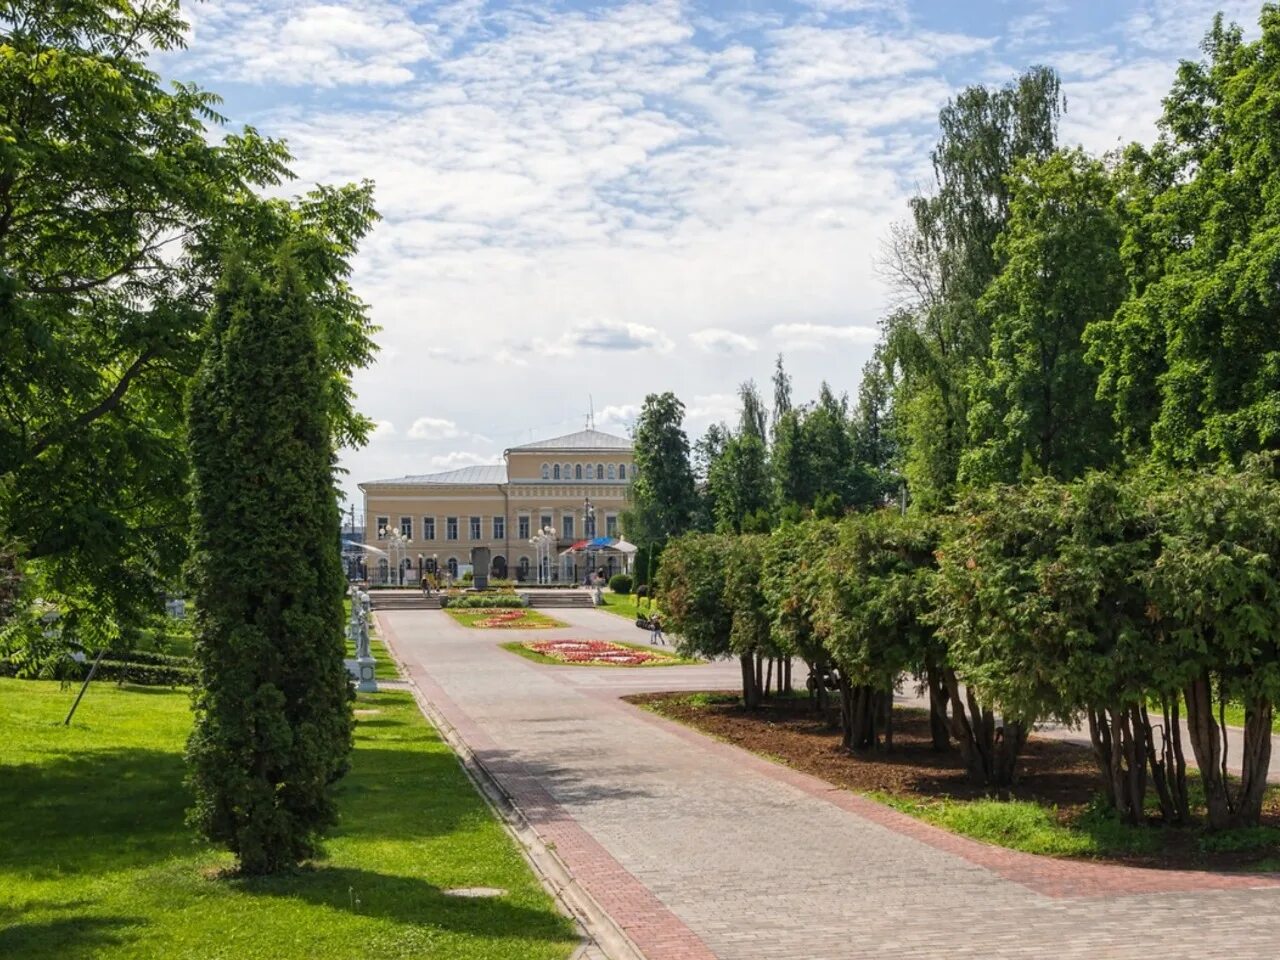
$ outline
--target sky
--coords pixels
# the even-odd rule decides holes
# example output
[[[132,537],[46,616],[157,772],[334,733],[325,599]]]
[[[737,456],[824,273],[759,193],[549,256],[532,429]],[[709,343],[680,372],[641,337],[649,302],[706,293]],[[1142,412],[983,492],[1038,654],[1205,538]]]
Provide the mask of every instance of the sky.
[[[187,49],[156,58],[161,73],[216,91],[233,128],[246,124],[287,141],[295,157],[290,194],[321,184],[372,179],[382,218],[356,258],[353,283],[380,328],[378,361],[355,378],[359,408],[378,423],[368,446],[341,454],[347,492],[361,481],[499,462],[505,448],[582,429],[592,411],[597,428],[626,435],[647,393],[672,390],[685,402],[691,440],[714,421],[736,419],[736,385],[753,378],[767,391],[776,356],[783,354],[798,402],[815,397],[822,380],[853,395],[891,297],[877,263],[890,226],[905,217],[908,197],[931,190],[937,110],[967,84],[1004,84],[1034,63],[1058,68],[1068,103],[1060,139],[1098,151],[1150,139],[1179,59],[1198,57],[1198,44],[1216,11],[1254,28],[1261,3],[1232,0],[1025,0],[798,0],[565,2],[210,0],[183,7],[190,26]]]

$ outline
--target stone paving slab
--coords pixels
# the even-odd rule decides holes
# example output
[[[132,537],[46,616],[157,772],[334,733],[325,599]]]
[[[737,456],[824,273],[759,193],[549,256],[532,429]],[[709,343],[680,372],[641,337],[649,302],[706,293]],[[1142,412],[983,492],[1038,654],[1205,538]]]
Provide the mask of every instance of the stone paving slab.
[[[733,687],[736,664],[636,669],[563,667],[535,664],[499,648],[522,633],[466,630],[441,613],[408,611],[380,614],[386,636],[424,691],[520,805],[529,821],[650,960],[698,957],[740,958],[971,957],[1244,958],[1280,956],[1280,889],[1257,878],[1128,869],[1036,858],[965,840],[663,720],[616,699],[638,689]],[[609,638],[611,614],[576,610],[571,627],[556,634]]]

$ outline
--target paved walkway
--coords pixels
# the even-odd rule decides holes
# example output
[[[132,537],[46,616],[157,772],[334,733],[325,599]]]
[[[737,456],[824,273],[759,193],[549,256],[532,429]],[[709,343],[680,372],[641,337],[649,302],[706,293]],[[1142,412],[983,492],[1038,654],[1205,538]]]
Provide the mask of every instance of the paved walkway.
[[[1030,857],[959,838],[646,713],[617,699],[634,690],[731,688],[738,680],[736,663],[640,669],[558,667],[536,664],[502,650],[499,644],[528,634],[463,629],[441,612],[380,613],[384,634],[423,691],[509,793],[533,826],[649,960],[705,958],[977,958],[1244,958],[1280,956],[1280,887],[1254,878],[1116,868]],[[599,611],[563,611],[572,626],[535,635],[644,639],[627,621]]]

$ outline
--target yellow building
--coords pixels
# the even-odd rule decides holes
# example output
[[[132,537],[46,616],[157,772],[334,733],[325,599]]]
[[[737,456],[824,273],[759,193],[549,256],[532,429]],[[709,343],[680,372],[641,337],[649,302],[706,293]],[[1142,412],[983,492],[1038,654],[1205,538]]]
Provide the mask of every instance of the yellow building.
[[[566,552],[575,542],[596,537],[617,537],[627,486],[634,470],[631,441],[592,429],[507,449],[501,464],[468,467],[446,472],[361,483],[366,524],[364,542],[387,554],[369,553],[369,579],[374,583],[416,583],[423,571],[439,570],[455,576],[470,563],[472,547],[488,547],[491,553],[491,575],[530,582],[538,579],[539,550],[530,542],[542,529],[554,530],[555,547],[543,569],[543,580],[576,583],[587,571],[587,557]],[[620,557],[607,551],[592,558],[594,567],[605,567],[610,573],[621,568]]]

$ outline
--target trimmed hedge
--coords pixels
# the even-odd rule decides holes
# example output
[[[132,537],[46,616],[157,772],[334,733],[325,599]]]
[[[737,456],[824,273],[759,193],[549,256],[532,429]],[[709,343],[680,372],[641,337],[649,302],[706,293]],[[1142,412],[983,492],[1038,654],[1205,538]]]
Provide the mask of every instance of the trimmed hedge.
[[[615,593],[625,595],[630,595],[633,584],[633,580],[631,576],[627,574],[615,574],[608,582],[609,588]]]
[[[441,598],[442,607],[458,609],[518,608],[527,606],[527,601],[523,596],[515,594],[502,594],[498,595],[483,595],[451,597],[447,596]]]

